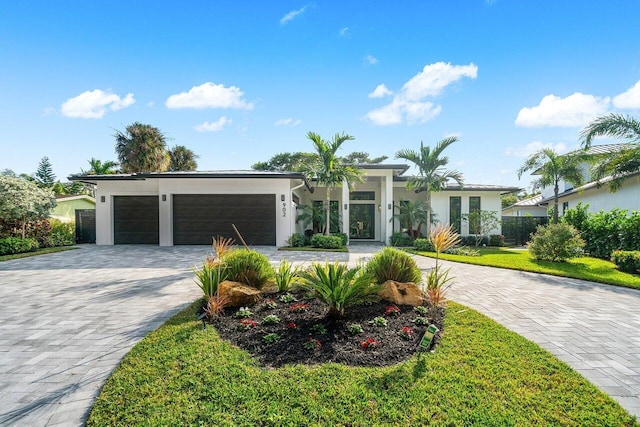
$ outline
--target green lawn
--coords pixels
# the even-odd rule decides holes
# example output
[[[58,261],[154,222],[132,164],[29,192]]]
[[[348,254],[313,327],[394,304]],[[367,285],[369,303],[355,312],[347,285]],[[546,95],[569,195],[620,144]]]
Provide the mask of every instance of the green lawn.
[[[287,247],[279,247],[278,250],[283,251],[294,251],[317,252],[349,252],[348,248],[344,247],[333,249],[317,248],[309,246],[297,247],[291,247],[285,246]]]
[[[60,252],[64,251],[69,250],[77,249],[77,247],[69,246],[64,247],[55,247],[45,248],[39,249],[35,251],[23,253],[8,255],[4,255],[0,256],[0,262],[15,259],[30,257],[44,254]]]
[[[441,259],[471,264],[504,268],[568,277],[633,288],[640,289],[640,276],[626,273],[617,270],[615,264],[605,260],[588,257],[574,258],[565,263],[538,261],[534,260],[526,250],[512,250],[505,248],[483,248],[479,250],[481,255],[477,257],[445,254],[440,255]],[[437,255],[433,252],[421,252],[410,249],[410,252],[433,258]]]
[[[249,354],[220,339],[214,328],[202,329],[201,323],[195,320],[196,302],[136,345],[109,379],[91,412],[87,425],[221,425],[348,425],[359,426],[382,425],[445,425],[520,426],[524,425],[609,426],[637,426],[632,417],[615,402],[566,365],[538,346],[474,311],[454,303],[449,304],[443,339],[435,352],[387,368],[358,368],[335,364],[264,369],[258,366]]]

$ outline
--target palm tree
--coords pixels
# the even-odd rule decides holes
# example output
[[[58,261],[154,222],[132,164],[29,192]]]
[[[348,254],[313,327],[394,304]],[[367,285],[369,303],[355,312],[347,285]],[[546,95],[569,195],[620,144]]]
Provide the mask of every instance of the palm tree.
[[[177,145],[172,148],[169,151],[170,160],[169,171],[193,171],[197,169],[197,163],[195,159],[199,157],[191,150],[181,145]]]
[[[455,180],[461,187],[463,184],[463,177],[461,173],[455,170],[443,169],[450,162],[447,156],[442,157],[442,152],[450,145],[457,141],[457,137],[453,136],[444,139],[438,142],[433,150],[429,147],[425,147],[421,141],[420,152],[410,149],[398,150],[394,158],[399,159],[404,159],[414,164],[418,169],[418,175],[410,177],[407,182],[407,189],[414,189],[418,192],[423,191],[426,193],[426,206],[427,216],[426,225],[428,234],[431,227],[431,193],[441,191],[445,187],[449,180]]]
[[[306,137],[312,141],[318,158],[317,160],[309,165],[306,172],[309,177],[316,179],[318,185],[326,187],[325,220],[326,224],[324,232],[327,236],[330,232],[330,196],[332,187],[341,187],[345,182],[350,187],[356,182],[364,182],[364,172],[360,169],[351,165],[346,165],[342,163],[336,153],[343,143],[349,140],[354,140],[355,138],[349,135],[336,133],[331,141],[325,141],[317,134],[313,132],[309,132]]]
[[[416,238],[420,236],[421,225],[427,221],[427,213],[426,202],[421,200],[414,201],[408,200],[401,200],[400,205],[395,205],[394,208],[398,210],[398,213],[393,215],[389,222],[398,219],[399,223],[406,226],[407,232],[412,238]]]
[[[619,149],[605,156],[600,156],[593,168],[594,178],[598,180],[608,176],[612,177],[610,184],[611,191],[616,191],[620,186],[628,174],[640,171],[640,121],[628,116],[613,113],[600,117],[591,122],[581,133],[582,147],[586,150],[590,148],[594,138],[598,136],[607,136],[627,140],[626,144],[622,145]]]
[[[582,184],[583,180],[582,172],[580,168],[580,163],[584,160],[583,156],[576,154],[558,155],[553,149],[545,148],[529,156],[521,168],[518,169],[518,179],[527,171],[532,171],[533,174],[540,175],[540,177],[532,182],[532,188],[539,189],[543,187],[554,186],[554,200],[553,221],[554,225],[558,223],[558,205],[559,181],[563,180],[577,186]]]
[[[166,148],[166,140],[164,135],[159,129],[146,124],[136,122],[126,127],[125,133],[118,131],[115,133],[116,143],[115,150],[121,165],[122,172],[127,173],[154,172],[163,172],[168,170],[170,163],[170,157]]]
[[[100,175],[113,174],[117,173],[116,167],[118,166],[118,163],[113,161],[103,161],[92,158],[88,162],[91,166],[89,170],[81,170],[81,173],[85,175]]]

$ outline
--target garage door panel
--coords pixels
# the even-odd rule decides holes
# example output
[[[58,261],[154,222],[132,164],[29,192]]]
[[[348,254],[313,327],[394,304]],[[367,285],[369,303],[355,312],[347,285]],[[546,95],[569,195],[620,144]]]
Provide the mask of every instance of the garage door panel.
[[[173,195],[173,218],[174,244],[211,244],[213,236],[220,236],[238,239],[231,224],[235,224],[248,244],[259,245],[276,245],[276,227],[275,194],[256,194],[252,195],[242,194],[231,195]]]
[[[159,244],[159,205],[157,196],[114,196],[114,244]]]

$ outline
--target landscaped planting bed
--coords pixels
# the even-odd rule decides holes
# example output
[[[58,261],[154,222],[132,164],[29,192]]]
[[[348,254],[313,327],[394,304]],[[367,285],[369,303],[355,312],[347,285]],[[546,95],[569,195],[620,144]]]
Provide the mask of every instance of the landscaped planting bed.
[[[247,352],[221,338],[216,328],[204,328],[195,318],[202,301],[198,301],[174,317],[135,346],[106,383],[88,419],[88,426],[119,425],[212,425],[223,426],[246,425],[473,425],[490,426],[503,425],[632,426],[636,423],[618,404],[548,352],[471,309],[449,302],[441,341],[434,352],[411,356],[407,361],[384,367],[354,367],[336,363],[287,365],[279,368],[265,368]]]
[[[424,312],[420,313],[410,306],[398,306],[388,303],[380,302],[352,307],[346,311],[344,317],[332,320],[326,317],[327,307],[314,298],[305,298],[304,292],[281,292],[266,295],[263,301],[245,310],[227,309],[225,316],[213,319],[212,323],[222,338],[253,354],[262,366],[279,367],[290,363],[317,364],[329,362],[336,362],[354,366],[386,366],[406,360],[413,355],[419,342],[431,320]],[[440,320],[434,322],[441,329],[444,310],[440,309]],[[269,319],[274,319],[274,323],[269,323]]]

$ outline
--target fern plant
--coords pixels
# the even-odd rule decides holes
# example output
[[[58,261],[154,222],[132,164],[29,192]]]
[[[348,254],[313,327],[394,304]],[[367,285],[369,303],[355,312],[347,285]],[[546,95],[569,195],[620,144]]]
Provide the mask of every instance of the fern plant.
[[[375,279],[361,267],[349,268],[345,264],[333,263],[313,263],[310,269],[301,274],[301,287],[305,290],[311,291],[317,299],[329,306],[328,318],[335,318],[343,316],[346,308],[356,305],[379,300],[377,293],[381,288],[374,284]]]

